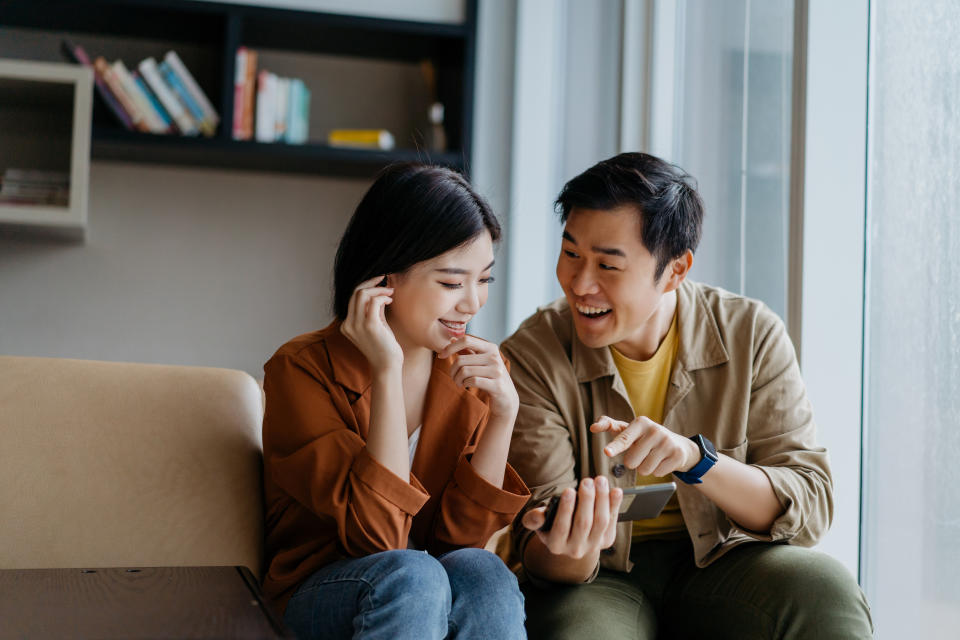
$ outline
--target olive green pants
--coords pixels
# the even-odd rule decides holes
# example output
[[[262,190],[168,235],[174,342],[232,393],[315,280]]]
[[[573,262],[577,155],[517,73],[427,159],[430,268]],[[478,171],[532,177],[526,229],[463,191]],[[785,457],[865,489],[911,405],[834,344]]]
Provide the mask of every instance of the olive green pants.
[[[629,574],[603,570],[591,584],[538,588],[528,583],[521,586],[526,599],[528,637],[532,640],[586,639],[639,640],[699,638],[751,640],[787,639],[848,640],[873,637],[871,618],[866,598],[847,569],[834,559],[819,552],[784,544],[748,543],[735,548],[705,568],[696,568],[689,540],[675,541],[650,541],[633,545],[632,556],[636,566]]]

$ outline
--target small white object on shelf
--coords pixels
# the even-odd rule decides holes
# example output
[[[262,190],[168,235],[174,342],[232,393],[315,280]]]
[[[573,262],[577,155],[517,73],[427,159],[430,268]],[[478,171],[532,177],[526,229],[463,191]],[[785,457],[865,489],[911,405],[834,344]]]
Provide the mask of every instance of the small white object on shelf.
[[[0,59],[0,93],[4,98],[0,103],[0,177],[8,170],[14,170],[8,176],[18,176],[14,192],[37,194],[36,177],[52,174],[16,173],[20,170],[67,173],[68,189],[65,205],[24,202],[22,197],[0,198],[0,225],[63,231],[82,236],[86,230],[87,218],[93,74],[90,69],[79,65]],[[63,197],[47,197],[47,202],[63,202]]]

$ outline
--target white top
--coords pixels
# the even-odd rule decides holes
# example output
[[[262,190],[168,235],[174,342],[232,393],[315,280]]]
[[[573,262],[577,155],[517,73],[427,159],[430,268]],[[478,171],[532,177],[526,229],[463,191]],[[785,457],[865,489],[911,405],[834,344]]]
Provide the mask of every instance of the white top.
[[[422,426],[421,424],[408,438],[408,445],[410,466],[412,467],[413,462],[418,444]],[[412,541],[408,537],[408,549],[416,549]]]
[[[420,425],[408,438],[409,457],[409,461],[411,468],[412,466],[418,444],[422,425]]]

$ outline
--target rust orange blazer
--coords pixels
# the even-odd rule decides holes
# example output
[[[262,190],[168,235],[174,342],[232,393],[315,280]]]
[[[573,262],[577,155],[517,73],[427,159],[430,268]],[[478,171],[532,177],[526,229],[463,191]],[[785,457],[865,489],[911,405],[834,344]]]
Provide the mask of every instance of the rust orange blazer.
[[[364,446],[369,428],[371,375],[366,359],[339,330],[339,321],[322,330],[300,336],[283,345],[264,366],[266,403],[263,431],[267,570],[262,584],[266,595],[281,612],[297,587],[318,569],[341,558],[359,557],[387,550],[407,548],[408,535],[416,547],[437,555],[455,548],[483,546],[494,532],[508,524],[526,503],[530,492],[513,469],[507,464],[503,488],[492,485],[475,472],[469,460],[486,426],[489,410],[484,394],[456,386],[449,374],[452,359],[435,361],[428,389],[420,438],[411,470],[410,482],[405,482],[371,457]]]

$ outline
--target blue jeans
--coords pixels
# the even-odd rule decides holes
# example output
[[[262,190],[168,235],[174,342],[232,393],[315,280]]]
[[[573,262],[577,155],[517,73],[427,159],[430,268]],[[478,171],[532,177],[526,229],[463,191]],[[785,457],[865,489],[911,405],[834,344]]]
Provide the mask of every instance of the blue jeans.
[[[284,616],[285,623],[303,640],[343,638],[390,639],[496,638],[505,640],[524,639],[524,602],[515,577],[497,556],[483,549],[466,548],[453,551],[436,558],[417,550],[391,550],[360,558],[345,559],[322,568],[304,582],[289,601]]]

